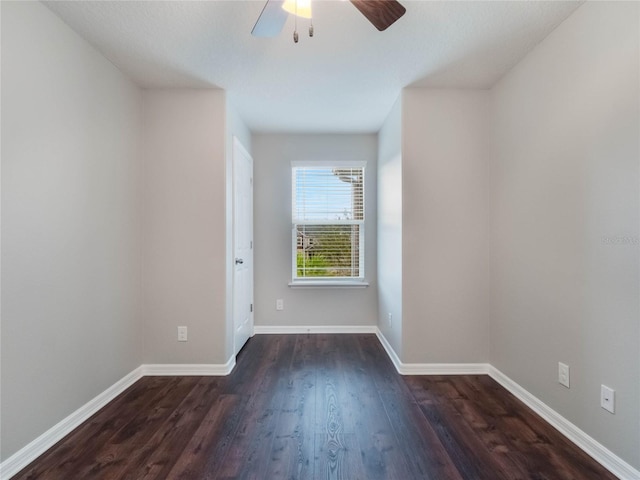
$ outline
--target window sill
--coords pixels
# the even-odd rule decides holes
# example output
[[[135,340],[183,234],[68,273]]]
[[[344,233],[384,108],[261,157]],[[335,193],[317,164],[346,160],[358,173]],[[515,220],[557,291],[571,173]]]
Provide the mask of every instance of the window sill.
[[[295,281],[292,281],[288,284],[290,288],[365,288],[369,286],[369,283],[365,280],[299,280]]]

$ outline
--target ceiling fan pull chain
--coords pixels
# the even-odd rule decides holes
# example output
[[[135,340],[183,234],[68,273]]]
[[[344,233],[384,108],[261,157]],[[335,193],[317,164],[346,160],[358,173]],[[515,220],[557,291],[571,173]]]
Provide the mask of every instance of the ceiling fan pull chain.
[[[309,37],[313,37],[314,35],[314,28],[312,19],[310,19],[309,33]]]
[[[294,31],[293,35],[294,43],[298,43],[299,39],[298,33],[297,30],[297,1],[296,4],[296,14],[294,17]]]

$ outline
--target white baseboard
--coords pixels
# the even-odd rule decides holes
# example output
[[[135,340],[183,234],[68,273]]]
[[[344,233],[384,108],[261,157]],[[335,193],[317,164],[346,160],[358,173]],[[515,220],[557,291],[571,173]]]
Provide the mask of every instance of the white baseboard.
[[[233,356],[224,364],[145,364],[141,366],[144,376],[225,376],[231,373],[235,366],[235,356]]]
[[[491,365],[484,363],[437,363],[417,364],[402,364],[400,373],[403,375],[476,375],[487,374]]]
[[[142,367],[138,367],[120,380],[48,430],[0,464],[0,480],[7,480],[24,468],[46,451],[93,415],[143,376]]]
[[[230,374],[235,366],[235,356],[233,356],[224,364],[171,364],[167,365],[153,364],[144,364],[133,371],[51,428],[0,464],[0,480],[7,480],[24,468],[111,401],[131,385],[144,376],[222,376]]]
[[[401,361],[383,334],[376,326],[300,327],[269,327],[255,327],[255,333],[263,334],[278,333],[375,333],[380,341],[398,372],[403,375],[488,374],[495,380],[565,436],[615,475],[624,480],[640,480],[640,472],[605,447],[494,367],[486,363],[468,364],[406,364]],[[235,355],[224,364],[181,364],[158,365],[146,364],[140,366],[17,452],[0,464],[0,480],[8,480],[85,421],[143,376],[216,376],[229,375],[235,366]]]
[[[465,374],[488,374],[508,391],[539,415],[547,422],[613,474],[624,480],[640,480],[640,472],[580,429],[490,364],[485,363],[471,364],[406,364],[402,362],[390,344],[379,329],[376,334],[398,372],[403,375],[442,375]]]
[[[583,431],[514,381],[492,366],[489,370],[489,375],[496,381],[540,416],[547,422],[612,473],[623,480],[640,480],[640,472]]]
[[[397,354],[380,329],[376,327],[376,335],[386,352],[388,356],[394,365],[397,371],[401,374],[402,363],[400,359]]]
[[[465,375],[488,374],[490,365],[486,363],[403,363],[399,358],[391,345],[381,331],[377,329],[376,334],[378,338],[398,372],[402,375]]]
[[[353,326],[336,325],[332,326],[254,326],[254,334],[304,334],[308,333],[313,334],[372,334],[377,333],[378,329],[376,325]]]

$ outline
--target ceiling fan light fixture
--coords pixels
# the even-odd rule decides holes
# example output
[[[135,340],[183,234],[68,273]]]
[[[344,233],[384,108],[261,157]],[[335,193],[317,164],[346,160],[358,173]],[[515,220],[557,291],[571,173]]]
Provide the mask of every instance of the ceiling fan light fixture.
[[[296,22],[295,28],[297,32],[297,17],[311,19],[311,0],[266,0],[265,5],[251,32],[253,36],[262,37],[274,37],[281,31],[285,24],[289,13],[293,15]],[[406,8],[396,0],[348,0],[379,31],[384,31],[392,25],[406,13]],[[310,20],[309,37],[314,36],[313,25]]]
[[[303,18],[312,18],[311,0],[285,0],[282,6],[283,9],[289,13]]]

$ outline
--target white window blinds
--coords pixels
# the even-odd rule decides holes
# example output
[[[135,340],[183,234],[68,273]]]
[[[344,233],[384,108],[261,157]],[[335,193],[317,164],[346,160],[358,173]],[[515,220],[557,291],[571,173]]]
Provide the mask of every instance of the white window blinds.
[[[365,219],[364,204],[364,166],[329,166],[297,165],[292,168],[292,191],[293,255],[293,279],[355,279],[364,278],[364,223]]]

